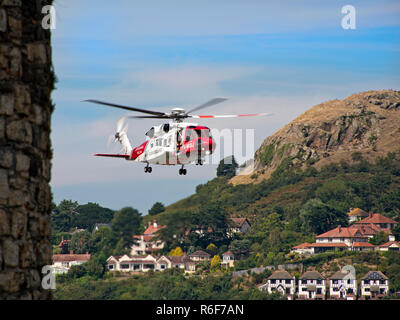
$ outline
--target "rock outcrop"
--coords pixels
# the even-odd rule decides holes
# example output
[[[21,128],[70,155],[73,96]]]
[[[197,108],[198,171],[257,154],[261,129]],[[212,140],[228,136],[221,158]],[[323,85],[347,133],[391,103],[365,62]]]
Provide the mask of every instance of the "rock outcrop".
[[[352,162],[355,151],[367,158],[375,158],[388,152],[400,150],[400,91],[384,90],[382,91],[370,91],[352,95],[342,100],[333,100],[314,106],[285,126],[264,140],[254,157],[255,169],[251,179],[241,176],[235,177],[232,182],[237,183],[259,181],[266,178],[281,165],[302,167],[313,166],[319,168],[327,163],[336,162],[343,160]]]

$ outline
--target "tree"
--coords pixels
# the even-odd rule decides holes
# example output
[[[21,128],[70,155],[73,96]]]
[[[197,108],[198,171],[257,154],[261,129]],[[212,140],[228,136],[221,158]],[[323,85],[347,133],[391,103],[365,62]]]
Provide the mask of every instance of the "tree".
[[[217,168],[217,175],[218,177],[223,176],[230,178],[236,175],[236,170],[238,167],[238,165],[235,160],[233,155],[232,155],[221,160]]]
[[[72,227],[74,218],[77,213],[78,202],[70,200],[63,199],[54,209],[51,216],[53,230],[57,233],[60,232],[68,232]]]
[[[176,247],[176,248],[172,250],[169,252],[169,256],[183,256],[183,252],[181,248],[180,247]]]
[[[218,248],[215,244],[211,243],[206,247],[206,251],[211,255],[215,255],[217,253],[218,249]]]
[[[148,212],[149,215],[153,216],[165,211],[165,206],[160,202],[155,202],[151,208]]]
[[[386,243],[388,241],[388,237],[387,234],[382,231],[380,231],[369,240],[370,243],[374,245],[380,245]]]
[[[89,233],[86,229],[85,231],[77,232],[72,235],[71,241],[69,245],[69,248],[76,254],[83,254],[89,251],[89,244],[91,236],[90,231]]]
[[[219,255],[214,255],[214,256],[211,261],[211,268],[213,268],[214,269],[219,267],[221,263],[221,259]]]
[[[122,239],[123,243],[123,247],[130,247],[133,242],[133,235],[137,233],[140,227],[141,221],[141,215],[137,210],[130,207],[125,207],[115,213],[114,217],[112,221],[112,229],[118,237]]]
[[[88,229],[91,231],[96,223],[110,223],[114,215],[114,211],[110,209],[102,207],[96,203],[90,202],[84,205],[79,205],[76,210],[79,214],[75,215],[74,221],[74,226],[78,228]]]
[[[303,227],[306,232],[312,232],[318,234],[323,233],[340,225],[345,226],[348,224],[347,215],[345,212],[341,211],[330,205],[325,204],[319,199],[311,199],[306,202],[300,210],[300,216],[303,221]]]

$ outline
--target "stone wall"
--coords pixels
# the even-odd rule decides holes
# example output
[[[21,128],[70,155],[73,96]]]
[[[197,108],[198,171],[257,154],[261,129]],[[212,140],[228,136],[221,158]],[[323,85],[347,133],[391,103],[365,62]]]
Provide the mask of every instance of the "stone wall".
[[[50,138],[50,123],[53,107],[50,97],[55,82],[52,66],[50,40],[50,30],[42,29],[42,7],[53,1],[27,0],[0,0],[0,299],[46,299],[50,297],[49,291],[41,288],[42,267],[51,263],[50,231],[51,193],[49,185],[52,153]]]

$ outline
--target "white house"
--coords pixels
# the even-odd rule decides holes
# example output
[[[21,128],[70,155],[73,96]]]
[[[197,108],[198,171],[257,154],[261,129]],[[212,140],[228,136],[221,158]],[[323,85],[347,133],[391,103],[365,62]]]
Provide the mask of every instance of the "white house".
[[[382,251],[400,251],[400,242],[398,241],[390,241],[386,243],[379,246],[379,250]]]
[[[207,253],[207,252],[200,250],[198,250],[189,255],[189,258],[193,261],[206,261],[210,260],[210,254]]]
[[[135,255],[142,255],[149,254],[156,251],[163,249],[165,244],[163,241],[155,239],[158,231],[166,227],[166,225],[159,226],[155,219],[152,224],[150,221],[147,228],[142,235],[134,235],[134,243],[131,247],[130,255],[134,256]]]
[[[314,252],[313,248],[310,243],[306,242],[304,243],[303,243],[293,247],[292,248],[291,252],[297,253],[302,255],[305,254],[313,254]]]
[[[388,278],[382,272],[378,271],[369,271],[365,276],[361,278],[361,282],[360,286],[361,292],[361,299],[375,299],[379,298],[388,294],[389,288],[389,283]]]
[[[282,294],[286,296],[288,300],[293,300],[295,292],[295,277],[290,275],[288,271],[282,270],[277,270],[272,273],[268,278],[266,284],[259,286],[259,289],[266,291],[271,294],[272,293],[278,291]]]
[[[235,257],[233,253],[230,250],[225,252],[222,255],[222,260],[221,265],[227,267],[233,267],[234,265]]]
[[[308,271],[303,274],[299,279],[298,284],[298,299],[307,299],[324,300],[326,293],[326,281],[320,273],[316,271]]]
[[[151,270],[156,271],[161,271],[172,268],[177,268],[184,269],[186,272],[191,273],[195,271],[195,263],[191,259],[186,256],[181,256],[177,257],[173,256],[167,256],[155,257],[151,255],[139,256],[132,256],[124,255],[122,256],[110,256],[107,260],[107,267],[108,271],[135,272],[147,272]]]
[[[85,263],[89,261],[91,255],[87,253],[85,254],[75,254],[72,253],[68,254],[56,254],[52,256],[53,263],[50,267],[53,269],[54,273],[58,274],[67,273],[70,267],[74,265],[79,265]]]
[[[331,276],[329,280],[329,295],[331,299],[338,299],[355,300],[357,295],[357,282],[356,278],[353,274],[349,273],[345,273],[340,271],[338,271]]]

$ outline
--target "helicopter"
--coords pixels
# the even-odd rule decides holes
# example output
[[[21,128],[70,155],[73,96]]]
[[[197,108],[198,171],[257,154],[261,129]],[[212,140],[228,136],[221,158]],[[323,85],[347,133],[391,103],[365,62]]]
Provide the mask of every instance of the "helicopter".
[[[177,107],[172,109],[169,113],[122,105],[91,99],[83,101],[88,102],[146,114],[146,115],[123,117],[117,123],[117,129],[113,138],[115,142],[119,142],[123,148],[123,153],[112,154],[97,153],[93,156],[121,158],[130,161],[145,163],[144,172],[151,173],[152,169],[151,165],[180,165],[179,175],[186,175],[187,171],[183,166],[193,163],[197,165],[203,165],[205,157],[212,154],[215,151],[216,143],[211,134],[210,128],[193,123],[183,121],[188,118],[197,119],[230,118],[239,117],[272,115],[267,113],[248,114],[236,115],[194,115],[190,113],[224,102],[227,98],[214,98],[188,111]],[[147,140],[138,146],[133,147],[127,135],[128,126],[125,122],[126,118],[141,119],[168,119],[172,121],[151,127],[145,134]]]

